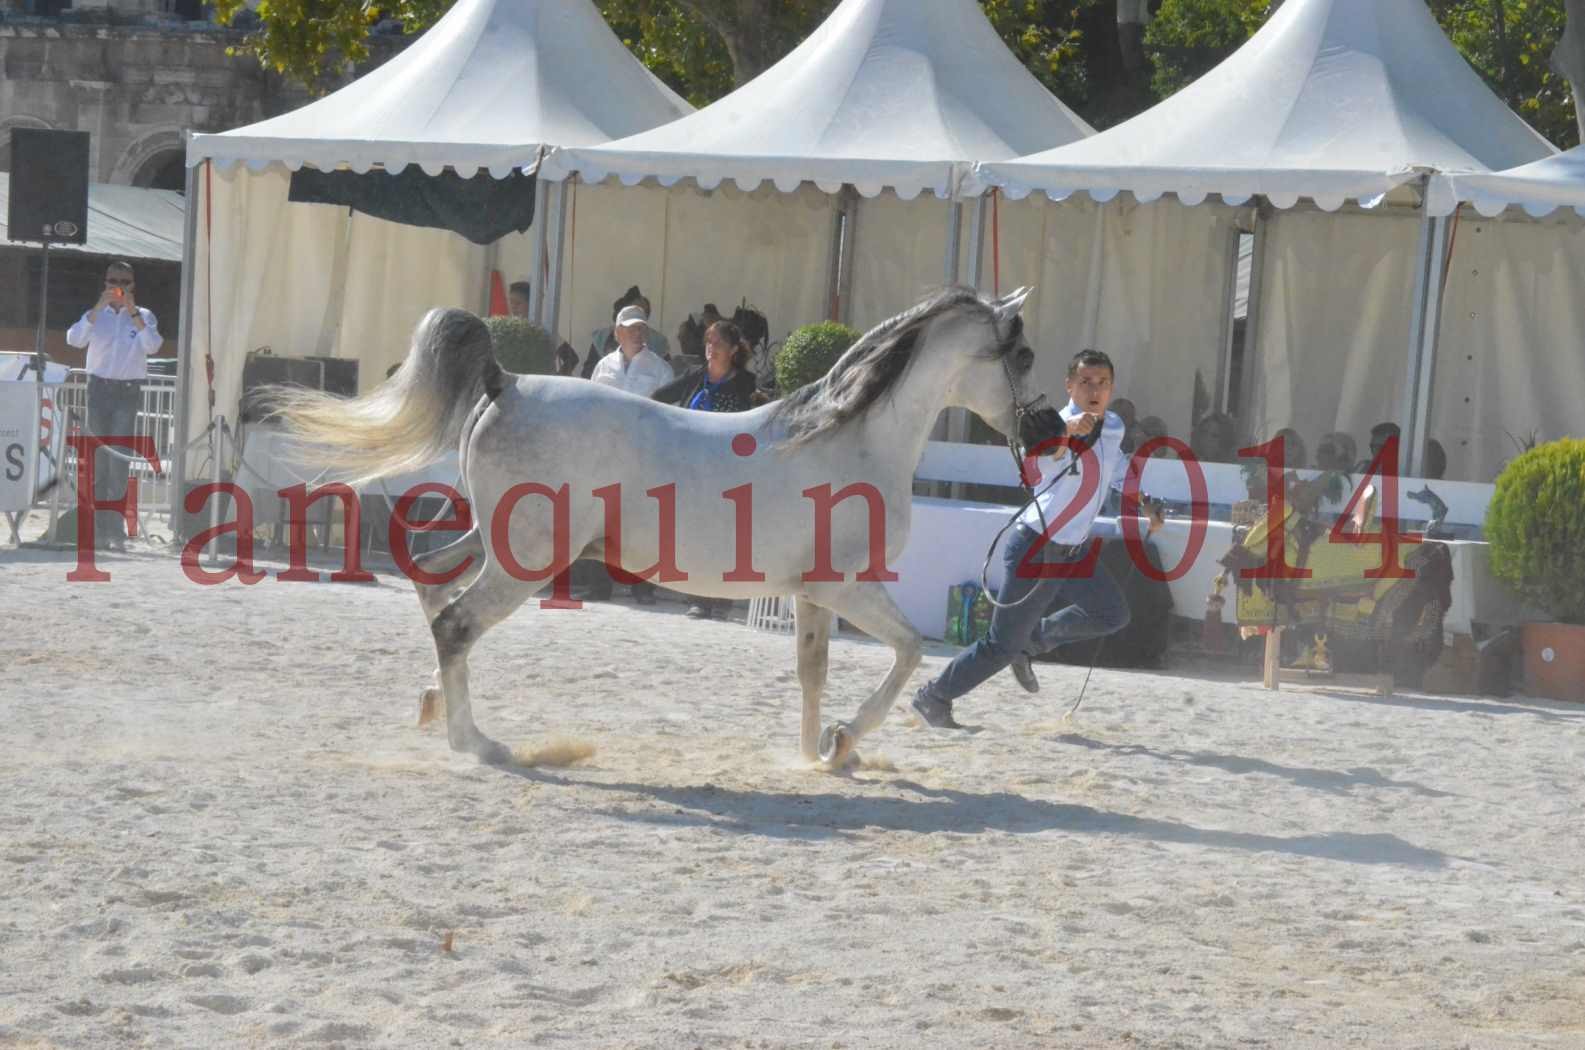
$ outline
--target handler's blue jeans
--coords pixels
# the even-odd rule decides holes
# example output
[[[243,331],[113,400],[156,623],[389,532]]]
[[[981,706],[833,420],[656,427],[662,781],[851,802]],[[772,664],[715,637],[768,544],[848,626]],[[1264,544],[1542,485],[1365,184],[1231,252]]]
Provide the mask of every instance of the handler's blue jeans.
[[[1012,608],[995,608],[987,635],[961,652],[924,690],[939,700],[955,700],[1008,666],[1021,651],[1036,655],[1065,644],[1115,633],[1128,625],[1130,614],[1123,594],[1098,558],[1092,573],[1042,580],[1032,571],[1040,565],[1080,562],[1091,541],[1076,555],[1065,556],[1054,543],[1042,547],[1020,578],[1019,565],[1040,534],[1021,525],[1015,527],[1004,553],[1004,579],[995,598],[1006,604],[1030,595],[1029,599]],[[1067,604],[1052,614],[1044,614],[1060,596]]]

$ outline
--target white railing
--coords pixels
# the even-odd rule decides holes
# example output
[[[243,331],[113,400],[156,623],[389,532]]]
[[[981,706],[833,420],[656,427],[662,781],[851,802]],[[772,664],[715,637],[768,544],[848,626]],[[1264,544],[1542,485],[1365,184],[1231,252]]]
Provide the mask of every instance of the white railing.
[[[137,505],[140,532],[146,532],[149,516],[170,507],[172,454],[176,446],[175,413],[177,390],[175,377],[151,375],[144,380],[139,407],[134,420],[134,439],[151,439],[160,468],[157,472],[145,457],[122,447],[107,450],[128,460],[129,477],[138,480]],[[46,396],[53,403],[52,424],[57,434],[88,434],[87,375],[82,369],[72,369],[65,384],[48,387]],[[36,497],[34,506],[64,513],[80,501],[77,485],[78,456],[70,443],[52,437],[51,461],[60,463],[62,483]],[[59,488],[59,503],[55,503],[55,488]]]

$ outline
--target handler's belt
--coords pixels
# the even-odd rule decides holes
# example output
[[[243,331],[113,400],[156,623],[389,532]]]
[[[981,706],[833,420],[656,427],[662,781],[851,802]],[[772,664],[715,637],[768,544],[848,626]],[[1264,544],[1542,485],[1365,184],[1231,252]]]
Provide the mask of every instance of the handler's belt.
[[[1067,544],[1048,542],[1039,548],[1037,557],[1047,560],[1068,561],[1076,560],[1088,553],[1091,541],[1088,537],[1086,540],[1073,544]],[[1039,542],[1041,531],[1020,522],[1017,527],[1030,536],[1030,542]]]

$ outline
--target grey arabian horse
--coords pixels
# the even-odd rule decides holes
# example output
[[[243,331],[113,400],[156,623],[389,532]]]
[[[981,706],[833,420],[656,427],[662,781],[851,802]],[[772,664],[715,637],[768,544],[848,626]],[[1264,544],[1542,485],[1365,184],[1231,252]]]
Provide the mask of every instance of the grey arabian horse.
[[[1030,388],[1034,358],[1019,316],[1028,288],[992,302],[967,289],[947,289],[868,332],[843,355],[825,378],[773,404],[740,414],[691,412],[576,379],[506,374],[496,363],[484,324],[466,311],[436,309],[423,318],[401,370],[374,393],[349,401],[305,391],[283,393],[276,409],[289,428],[344,477],[360,481],[419,468],[457,446],[475,525],[460,540],[415,560],[421,574],[459,574],[447,583],[417,583],[437,649],[438,669],[425,701],[444,700],[450,746],[490,762],[509,761],[509,751],[476,728],[470,705],[466,656],[483,634],[548,585],[574,558],[597,558],[687,594],[713,597],[796,596],[797,664],[803,695],[801,753],[833,769],[848,763],[854,743],[880,725],[921,656],[921,636],[901,613],[881,583],[909,535],[913,475],[941,409],[967,408],[1007,435],[1038,399]],[[820,730],[820,708],[834,614],[893,648],[895,662],[852,720]]]

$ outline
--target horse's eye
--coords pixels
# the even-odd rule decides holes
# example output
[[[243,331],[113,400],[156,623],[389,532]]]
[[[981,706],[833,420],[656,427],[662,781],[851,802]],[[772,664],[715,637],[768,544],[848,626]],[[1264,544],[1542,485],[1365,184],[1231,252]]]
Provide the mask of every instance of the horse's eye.
[[[1026,345],[1017,351],[1015,358],[1018,371],[1023,372],[1027,372],[1033,368],[1034,360],[1034,351]]]

